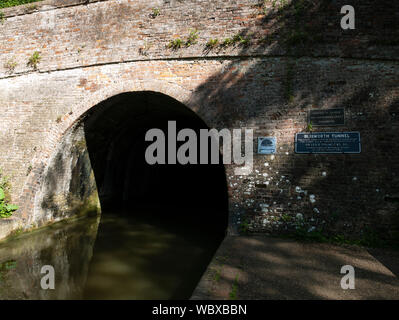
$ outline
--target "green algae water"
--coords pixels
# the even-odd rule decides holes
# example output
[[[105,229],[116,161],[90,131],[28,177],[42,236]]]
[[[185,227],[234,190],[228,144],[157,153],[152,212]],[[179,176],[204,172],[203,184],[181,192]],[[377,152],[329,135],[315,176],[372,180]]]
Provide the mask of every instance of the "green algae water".
[[[221,236],[211,236],[195,226],[180,225],[172,220],[153,218],[147,215],[126,215],[107,213],[99,217],[85,218],[65,223],[60,223],[29,233],[24,234],[0,243],[0,299],[189,299],[192,293],[222,240]],[[41,285],[43,275],[40,270],[46,265],[54,266],[55,275],[55,289],[42,290]]]

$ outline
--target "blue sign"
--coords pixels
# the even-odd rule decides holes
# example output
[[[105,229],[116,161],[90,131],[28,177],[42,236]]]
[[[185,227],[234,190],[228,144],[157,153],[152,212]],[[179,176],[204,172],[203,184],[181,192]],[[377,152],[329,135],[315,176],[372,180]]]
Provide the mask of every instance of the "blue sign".
[[[297,133],[295,139],[295,152],[298,153],[360,153],[361,151],[360,132],[310,132],[308,133]]]
[[[272,154],[276,153],[276,137],[258,137],[258,154]]]

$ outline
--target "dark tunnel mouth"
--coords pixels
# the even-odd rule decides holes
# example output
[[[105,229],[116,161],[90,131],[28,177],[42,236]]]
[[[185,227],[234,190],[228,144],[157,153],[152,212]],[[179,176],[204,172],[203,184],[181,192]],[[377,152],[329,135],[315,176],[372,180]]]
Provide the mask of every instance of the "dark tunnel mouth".
[[[228,193],[225,169],[221,159],[218,164],[191,164],[183,165],[179,164],[149,165],[144,158],[145,150],[152,142],[145,142],[145,133],[150,129],[157,128],[163,130],[167,136],[167,121],[176,121],[177,131],[188,127],[198,133],[200,129],[210,129],[198,115],[183,104],[165,94],[149,91],[123,93],[103,101],[89,110],[83,119],[84,129],[87,147],[98,190],[100,202],[103,213],[112,210],[129,214],[146,211],[147,216],[158,219],[161,223],[165,219],[197,229],[201,228],[205,233],[226,233],[228,222]]]

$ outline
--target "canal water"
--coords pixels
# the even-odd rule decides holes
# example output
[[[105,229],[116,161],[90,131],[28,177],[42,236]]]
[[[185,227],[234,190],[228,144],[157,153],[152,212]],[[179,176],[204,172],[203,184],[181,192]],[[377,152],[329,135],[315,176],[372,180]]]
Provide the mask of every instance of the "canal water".
[[[21,235],[0,243],[0,299],[189,299],[192,293],[222,240],[223,236],[209,234],[201,228],[192,224],[182,224],[173,219],[169,221],[146,213],[138,214],[125,214],[106,212],[102,216],[83,218],[78,220],[60,223],[29,233]],[[55,272],[55,290],[43,290],[40,284],[41,278],[46,275],[40,271],[44,265],[53,265]]]

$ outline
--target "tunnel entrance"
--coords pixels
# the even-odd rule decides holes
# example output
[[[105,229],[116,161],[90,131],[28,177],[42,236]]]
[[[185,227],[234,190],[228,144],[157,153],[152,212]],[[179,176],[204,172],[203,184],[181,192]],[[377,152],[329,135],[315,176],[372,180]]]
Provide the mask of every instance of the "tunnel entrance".
[[[145,142],[145,133],[152,128],[158,128],[167,133],[168,121],[176,121],[178,131],[185,128],[190,128],[199,133],[199,129],[209,129],[205,123],[192,111],[176,100],[160,93],[150,92],[139,92],[122,94],[111,98],[94,107],[90,112],[84,124],[85,128],[86,142],[98,189],[102,209],[106,211],[116,209],[133,214],[136,209],[147,210],[152,214],[169,219],[177,219],[183,222],[192,222],[198,227],[204,222],[201,227],[206,230],[224,233],[227,227],[228,213],[227,187],[224,167],[221,160],[219,165],[179,165],[162,164],[148,165],[145,159],[145,150],[152,142]]]
[[[98,189],[102,212],[101,219],[86,289],[86,297],[101,298],[136,298],[140,299],[189,298],[195,287],[225,235],[228,222],[228,204],[226,178],[222,159],[215,165],[147,164],[144,151],[153,143],[144,141],[147,130],[158,128],[167,134],[168,121],[176,121],[177,131],[188,127],[199,134],[199,129],[210,129],[193,111],[171,97],[155,92],[136,92],[121,94],[102,102],[91,109],[83,120],[87,148]],[[115,277],[117,284],[107,285],[102,281],[97,281],[99,276],[121,269],[122,263],[127,273]],[[145,289],[137,291],[137,286],[139,281],[144,281],[141,285]],[[125,288],[123,293],[114,291],[114,287]],[[103,265],[110,265],[112,270],[105,270]],[[114,292],[114,296],[106,295]],[[116,263],[116,270],[112,267]]]

